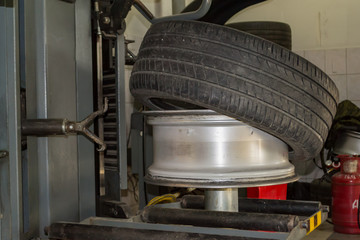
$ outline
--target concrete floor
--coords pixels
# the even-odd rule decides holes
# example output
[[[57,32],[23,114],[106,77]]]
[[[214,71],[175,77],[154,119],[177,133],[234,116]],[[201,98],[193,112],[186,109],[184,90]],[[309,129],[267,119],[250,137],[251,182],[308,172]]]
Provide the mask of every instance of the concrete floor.
[[[360,240],[360,235],[343,234],[337,233],[333,231],[333,225],[327,222],[326,222],[322,224],[316,229],[314,231],[304,238],[302,239],[307,240]]]

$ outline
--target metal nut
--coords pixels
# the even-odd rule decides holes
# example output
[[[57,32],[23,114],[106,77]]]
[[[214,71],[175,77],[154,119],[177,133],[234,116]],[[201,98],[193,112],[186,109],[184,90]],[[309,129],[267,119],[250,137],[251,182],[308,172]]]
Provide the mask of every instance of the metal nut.
[[[110,24],[111,20],[109,17],[104,17],[102,20],[104,24]]]

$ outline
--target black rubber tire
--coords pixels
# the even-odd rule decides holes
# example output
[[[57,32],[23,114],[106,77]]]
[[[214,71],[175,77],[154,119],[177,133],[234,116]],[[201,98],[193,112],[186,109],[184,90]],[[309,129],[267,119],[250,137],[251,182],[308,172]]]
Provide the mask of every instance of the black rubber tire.
[[[240,11],[250,6],[266,1],[267,0],[213,0],[209,10],[204,17],[198,20],[201,21],[213,23],[223,25],[234,15]],[[182,13],[193,11],[196,11],[200,7],[202,0],[195,0],[188,5],[183,9]]]
[[[241,31],[217,25],[202,22],[184,21],[171,21],[154,24],[145,35],[130,80],[130,89],[133,96],[152,109],[174,109],[181,108],[181,102],[214,110],[220,113],[233,117],[275,136],[287,143],[292,149],[291,159],[310,159],[319,153],[326,138],[334,116],[338,100],[338,91],[335,85],[329,77],[313,64],[290,51],[276,44]],[[168,105],[167,100],[173,101]]]
[[[278,22],[264,21],[256,21],[252,22],[241,22],[226,24],[226,26],[250,33],[259,37],[266,39],[282,46],[288,49],[292,50],[292,40],[291,29],[289,25],[285,23]],[[265,1],[266,0],[256,0],[258,1],[250,0],[214,0],[207,14],[202,18],[198,20],[201,21],[213,23],[223,25],[234,15],[240,11],[252,5]],[[197,10],[200,6],[202,0],[195,0],[188,5],[182,12],[188,12]]]
[[[240,30],[268,40],[284,47],[290,50],[292,49],[292,39],[291,28],[288,24],[280,22],[262,21],[257,21],[253,22],[241,22],[226,24],[226,26]]]

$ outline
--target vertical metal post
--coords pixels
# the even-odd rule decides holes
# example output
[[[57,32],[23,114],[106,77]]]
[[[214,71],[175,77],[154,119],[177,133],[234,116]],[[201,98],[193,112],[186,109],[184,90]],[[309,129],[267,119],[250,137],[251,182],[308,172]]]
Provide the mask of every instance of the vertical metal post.
[[[25,24],[26,78],[27,112],[28,118],[60,118],[77,119],[77,87],[76,78],[77,74],[76,69],[82,65],[77,65],[76,60],[75,5],[60,1],[35,0],[25,2]],[[28,137],[28,146],[29,170],[29,203],[31,207],[31,228],[37,227],[37,232],[41,237],[45,237],[43,229],[53,221],[79,221],[81,214],[79,209],[83,200],[79,191],[79,177],[86,174],[79,172],[79,167],[83,165],[78,162],[77,136],[51,138],[45,137],[34,138]]]
[[[22,190],[21,181],[21,141],[20,124],[21,120],[20,111],[20,86],[19,69],[18,48],[19,44],[18,37],[18,1],[9,1],[14,3],[13,9],[9,8],[7,24],[10,25],[7,29],[7,42],[9,43],[8,48],[10,49],[7,60],[9,64],[7,69],[8,79],[8,130],[9,150],[10,184],[10,194],[12,218],[11,220],[12,232],[12,237],[16,239],[20,238],[20,234],[22,230],[22,223],[21,219],[22,213],[22,198],[21,194]]]
[[[138,175],[139,179],[138,180],[139,202],[139,209],[143,209],[146,205],[146,198],[144,177],[145,173],[144,168],[144,114],[140,113],[133,113],[131,116],[131,148],[132,172]]]
[[[46,8],[46,1],[36,0],[35,3],[35,26],[38,26],[35,28],[36,66],[35,65],[36,73],[35,84],[36,98],[36,118],[48,118],[48,97],[47,70],[46,37],[47,33]],[[46,226],[50,221],[50,200],[49,193],[50,189],[49,172],[49,139],[46,137],[34,139],[37,143],[37,156],[38,161],[39,185],[39,226]],[[30,155],[28,159],[33,159]]]
[[[98,22],[98,26],[96,38],[96,52],[97,80],[97,109],[101,109],[103,105],[103,70],[102,47],[102,34],[101,32],[99,23]],[[104,166],[105,162],[104,161],[105,153],[103,152],[99,152],[99,171],[100,176],[99,180],[100,184],[99,183],[100,189],[100,196],[106,195],[105,194],[105,187],[102,187],[105,185],[104,180],[105,171]],[[104,125],[103,118],[99,118],[98,121],[98,135],[100,139],[104,139]],[[99,12],[99,5],[97,1],[95,1],[94,4],[95,12]]]
[[[115,65],[116,73],[116,90],[117,120],[117,125],[118,145],[119,167],[118,172],[119,170],[120,188],[119,190],[121,198],[121,189],[127,189],[127,141],[126,130],[125,107],[125,58],[126,54],[125,45],[125,39],[123,34],[117,34],[116,43],[116,67]]]
[[[238,212],[238,189],[236,188],[228,188],[224,189],[206,189],[205,192],[205,208],[206,210],[219,211],[227,211]]]
[[[1,239],[12,239],[16,240],[20,239],[22,227],[22,219],[21,170],[21,163],[20,124],[20,87],[18,49],[19,44],[18,37],[18,2],[15,0],[10,1],[0,1],[0,54],[0,98],[1,102],[0,111],[0,150],[8,153],[6,157],[0,158],[0,235]]]
[[[91,1],[83,0],[77,0],[75,3],[75,11],[76,57],[76,80],[77,102],[77,120],[84,119],[87,115],[93,111],[92,63],[91,26]],[[95,155],[94,150],[94,144],[89,141],[83,136],[77,136],[78,150],[79,187],[79,214],[80,220],[96,215],[96,205],[95,201],[96,197],[95,186],[95,163],[94,159]]]
[[[42,28],[37,29],[33,27],[36,25],[36,18],[42,15],[41,13],[37,14],[34,14],[36,8],[39,8],[40,2],[34,2],[24,1],[24,46],[23,61],[25,65],[21,78],[25,82],[24,87],[26,87],[27,98],[27,102],[26,106],[27,110],[27,117],[32,118],[37,118],[36,103],[36,86],[35,82],[36,80],[37,62],[35,61],[36,57],[29,52],[29,49],[32,49],[34,53],[42,45],[37,45],[39,30],[45,30]],[[27,186],[23,185],[24,191],[28,192],[28,200],[29,214],[28,219],[29,221],[28,230],[26,234],[28,238],[36,236],[39,236],[40,231],[39,226],[39,171],[38,163],[39,161],[37,147],[37,139],[29,137],[27,140],[27,146],[26,157],[28,162],[29,162],[27,171],[28,175],[26,179],[23,179],[24,182],[27,181]],[[27,61],[28,59],[32,59],[31,61]],[[22,178],[26,178],[25,174]]]

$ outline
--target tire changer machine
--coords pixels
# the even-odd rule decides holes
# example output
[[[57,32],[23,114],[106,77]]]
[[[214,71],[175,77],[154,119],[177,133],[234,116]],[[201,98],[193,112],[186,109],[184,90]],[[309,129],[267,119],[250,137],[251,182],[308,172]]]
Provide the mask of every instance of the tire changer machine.
[[[194,239],[301,239],[327,219],[328,207],[316,202],[253,199],[239,198],[238,188],[289,183],[297,180],[293,165],[288,161],[288,146],[273,136],[226,116],[218,114],[210,110],[152,111],[133,114],[131,120],[131,164],[133,173],[138,174],[139,198],[139,212],[134,216],[128,215],[127,206],[121,202],[121,194],[127,187],[127,143],[125,125],[125,60],[132,62],[134,54],[127,55],[124,34],[125,26],[124,19],[134,1],[115,1],[111,6],[105,1],[36,1],[33,5],[26,1],[7,1],[0,2],[0,26],[4,34],[0,36],[1,60],[8,62],[0,65],[6,74],[1,80],[0,96],[6,106],[0,119],[1,138],[1,212],[0,239],[32,239],[39,237],[46,239]],[[152,191],[157,186],[203,189],[205,195],[186,195],[174,203],[159,204],[145,207]],[[134,5],[153,22],[169,19],[199,19],[209,8],[212,0],[203,0],[201,7],[195,12],[158,19],[149,17],[149,12],[138,0]],[[82,119],[92,110],[92,69],[97,80],[97,110],[80,122],[69,121],[61,116],[71,119]],[[114,72],[104,72],[103,67],[103,56],[112,52],[112,45],[103,44],[103,40],[115,46],[113,68]],[[70,135],[79,133],[100,145],[98,157],[89,141],[81,136],[53,137],[49,135]],[[89,22],[91,17],[95,18],[96,42],[91,46],[91,28]],[[97,123],[98,137],[88,128],[95,118],[105,114]],[[91,63],[91,48],[96,52],[96,70]]]

